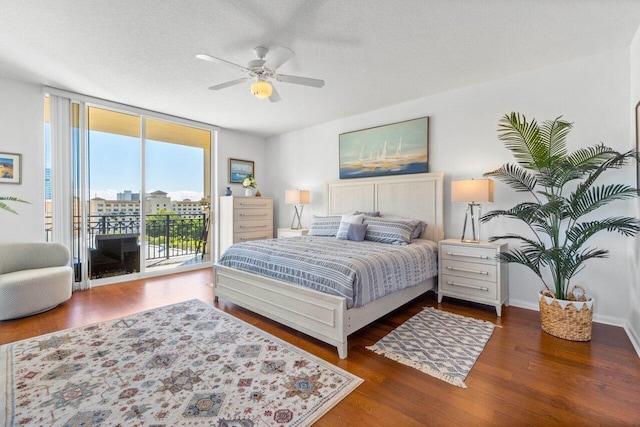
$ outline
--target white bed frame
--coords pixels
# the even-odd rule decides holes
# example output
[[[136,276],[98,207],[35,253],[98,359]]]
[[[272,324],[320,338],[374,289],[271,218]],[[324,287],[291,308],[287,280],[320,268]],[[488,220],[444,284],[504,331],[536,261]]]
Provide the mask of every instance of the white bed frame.
[[[428,291],[437,287],[437,276],[417,285],[385,296],[362,307],[347,309],[345,298],[323,293],[296,285],[217,265],[215,265],[214,297],[216,301],[219,297],[337,347],[339,358],[347,358],[347,336]],[[364,211],[379,211],[384,215],[399,215],[423,220],[427,225],[422,237],[436,242],[443,239],[443,173],[428,173],[387,177],[353,179],[331,182],[327,186],[328,214],[352,213],[357,210]]]

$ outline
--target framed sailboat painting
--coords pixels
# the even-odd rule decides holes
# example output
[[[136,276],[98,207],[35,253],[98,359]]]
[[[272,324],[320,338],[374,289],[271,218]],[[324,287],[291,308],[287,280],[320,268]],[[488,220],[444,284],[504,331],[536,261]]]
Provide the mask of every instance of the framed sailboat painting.
[[[339,171],[340,179],[421,173],[428,173],[428,135],[429,125],[428,116],[401,122],[344,133],[339,135]]]

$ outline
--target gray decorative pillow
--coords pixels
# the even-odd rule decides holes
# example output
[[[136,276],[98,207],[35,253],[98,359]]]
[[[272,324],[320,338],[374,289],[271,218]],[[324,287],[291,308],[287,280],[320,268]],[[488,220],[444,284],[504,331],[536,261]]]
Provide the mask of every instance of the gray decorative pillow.
[[[353,214],[356,215],[357,215],[361,214],[366,216],[375,217],[380,217],[381,215],[379,211],[373,211],[369,212],[361,211],[357,211]]]
[[[427,224],[422,221],[419,221],[418,224],[413,231],[411,238],[412,240],[420,238],[425,229]]]
[[[337,239],[345,240],[360,241],[364,241],[367,228],[367,224],[358,224],[350,223],[342,221],[338,232],[336,236]]]
[[[307,235],[312,236],[326,236],[335,237],[339,229],[341,220],[341,216],[316,216],[314,215],[310,224],[309,231]]]
[[[364,224],[350,224],[347,235],[347,239],[353,241],[359,242],[364,241],[368,225],[363,223]]]
[[[405,245],[411,242],[412,235],[415,229],[418,224],[419,220],[392,218],[370,218],[365,218],[364,223],[368,225],[366,232],[365,239],[376,242],[400,245]]]

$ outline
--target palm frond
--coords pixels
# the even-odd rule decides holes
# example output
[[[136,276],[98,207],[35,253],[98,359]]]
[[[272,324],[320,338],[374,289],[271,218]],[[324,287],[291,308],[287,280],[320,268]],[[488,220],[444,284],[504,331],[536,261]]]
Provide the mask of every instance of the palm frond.
[[[570,215],[575,220],[586,214],[595,210],[616,200],[624,200],[633,198],[638,196],[638,190],[627,185],[619,184],[611,184],[588,188],[578,188],[575,192],[571,193],[568,199],[568,204],[570,207]]]
[[[612,217],[597,221],[590,221],[576,224],[567,231],[566,236],[567,241],[571,243],[572,250],[576,251],[583,246],[590,237],[602,231],[615,232],[628,237],[634,237],[640,230],[640,220],[636,218],[626,217]]]
[[[542,209],[539,203],[525,202],[520,204],[519,204],[508,210],[494,210],[487,213],[480,218],[481,222],[485,223],[497,217],[505,217],[520,220],[530,224],[544,223],[549,210]]]
[[[510,115],[506,115],[499,121],[498,137],[513,154],[519,164],[526,169],[536,170],[542,167],[546,166],[546,155],[548,149],[540,137],[540,131],[537,122],[534,120],[528,123],[525,116],[517,113],[511,113]]]
[[[607,258],[609,254],[609,251],[600,249],[594,249],[586,248],[579,254],[573,255],[566,258],[563,270],[564,276],[567,286],[569,281],[576,273],[580,271],[582,266],[584,262],[590,259],[601,258]],[[565,295],[568,289],[564,289]]]
[[[592,167],[598,167],[606,160],[620,153],[602,144],[598,144],[593,146],[580,148],[566,157],[566,160],[573,165],[579,167],[591,166]]]
[[[564,158],[567,152],[566,147],[566,138],[572,127],[571,123],[561,120],[561,116],[552,121],[544,121],[540,126],[540,136],[543,141],[545,141],[548,148],[547,156],[549,160],[550,165]]]
[[[528,171],[517,165],[511,164],[505,164],[498,169],[484,174],[485,177],[492,177],[501,181],[508,185],[516,191],[519,192],[533,192],[537,184],[536,177]]]
[[[542,280],[542,275],[539,264],[538,265],[533,261],[524,253],[517,249],[513,249],[508,252],[503,252],[499,253],[497,257],[499,261],[503,262],[510,263],[520,264],[528,268],[532,271]]]
[[[6,211],[17,215],[18,213],[12,208],[7,204],[4,202],[14,202],[25,203],[30,204],[30,202],[20,199],[16,197],[8,196],[0,196],[0,210],[4,210]]]

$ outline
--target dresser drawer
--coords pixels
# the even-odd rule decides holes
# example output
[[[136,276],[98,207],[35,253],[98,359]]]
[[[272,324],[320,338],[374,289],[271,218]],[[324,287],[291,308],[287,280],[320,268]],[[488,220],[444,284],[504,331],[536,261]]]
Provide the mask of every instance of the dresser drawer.
[[[235,221],[233,225],[235,233],[250,232],[261,232],[272,231],[273,227],[271,219],[266,220],[258,219],[249,220]]]
[[[269,239],[273,238],[273,229],[258,231],[251,231],[236,233],[234,232],[233,243],[237,243],[249,241],[254,240]]]
[[[463,296],[470,296],[479,297],[487,299],[496,299],[497,295],[497,287],[496,282],[491,282],[446,274],[442,273],[439,285],[440,289]]]
[[[496,274],[497,268],[495,264],[490,265],[488,264],[467,262],[448,259],[443,259],[441,262],[442,273],[448,275],[494,282],[498,279]]]
[[[454,245],[442,244],[440,254],[443,260],[456,260],[495,265],[496,263],[496,251],[490,248],[472,247],[469,245],[462,246]]]
[[[234,210],[233,216],[234,222],[238,221],[267,220],[272,221],[273,216],[272,209],[264,208],[256,208],[254,209],[240,209]]]
[[[261,209],[272,210],[272,200],[253,197],[237,197],[233,199],[234,210],[245,209]]]

